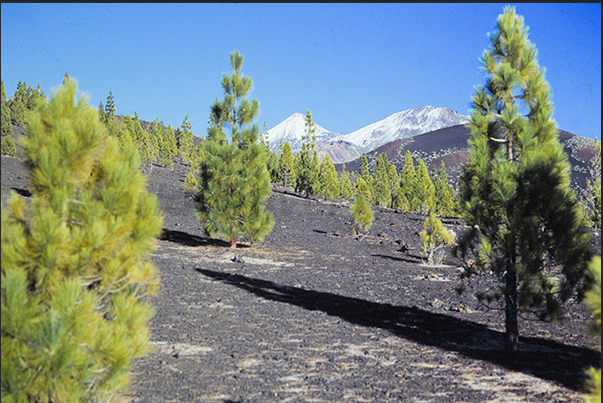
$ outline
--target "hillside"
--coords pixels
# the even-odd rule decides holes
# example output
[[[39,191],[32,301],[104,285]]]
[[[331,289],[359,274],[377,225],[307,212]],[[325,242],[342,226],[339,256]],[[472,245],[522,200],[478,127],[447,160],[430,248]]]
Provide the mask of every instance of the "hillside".
[[[463,125],[456,125],[416,136],[411,138],[399,139],[384,145],[366,154],[371,172],[379,155],[386,153],[390,163],[395,165],[398,172],[402,172],[406,150],[410,151],[416,167],[418,158],[422,158],[430,169],[433,164],[440,165],[440,160],[445,163],[449,180],[453,186],[457,186],[457,179],[468,156],[468,148],[469,130]],[[585,188],[591,159],[595,156],[597,151],[594,144],[594,140],[578,136],[563,130],[559,130],[559,140],[564,146],[565,151],[573,168],[572,173],[572,185],[576,188]],[[345,164],[347,171],[358,172],[360,165],[360,158]],[[342,164],[337,164],[336,169],[341,172]]]
[[[468,403],[523,401],[580,402],[584,367],[600,365],[599,341],[586,335],[589,316],[581,303],[567,306],[567,320],[559,324],[522,320],[518,355],[511,359],[504,350],[504,314],[496,310],[485,309],[468,296],[458,298],[453,288],[458,284],[456,262],[448,256],[441,267],[423,266],[418,233],[426,216],[396,213],[390,209],[374,207],[374,224],[365,236],[355,236],[350,229],[352,219],[346,200],[321,202],[275,186],[266,208],[274,215],[275,225],[263,244],[243,245],[233,253],[223,241],[205,237],[196,218],[194,204],[183,186],[187,167],[178,163],[172,170],[148,164],[143,167],[149,178],[148,189],[158,196],[164,217],[164,229],[153,257],[161,283],[158,295],[150,299],[157,313],[150,323],[152,353],[132,364],[132,390],[125,398],[131,402],[271,402],[294,401],[350,402],[463,401]],[[27,173],[19,158],[2,156],[2,204],[11,189],[29,199]],[[453,219],[444,221],[448,228],[459,231],[463,222]],[[596,236],[592,247],[600,252],[600,236]]]

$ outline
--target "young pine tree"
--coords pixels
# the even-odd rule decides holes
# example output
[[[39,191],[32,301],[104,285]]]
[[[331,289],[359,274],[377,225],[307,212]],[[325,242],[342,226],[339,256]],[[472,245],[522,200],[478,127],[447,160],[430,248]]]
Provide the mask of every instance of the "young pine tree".
[[[435,211],[436,204],[435,191],[434,185],[429,175],[428,169],[425,163],[422,159],[419,159],[417,171],[416,191],[417,199],[419,200],[418,207],[418,211],[423,214],[429,214]]]
[[[368,203],[372,204],[372,194],[368,184],[366,182],[362,177],[357,178],[356,187],[356,195],[362,195]]]
[[[200,165],[200,181],[199,192],[195,197],[197,204],[197,215],[209,235],[219,234],[227,238],[232,248],[236,248],[239,238],[243,237],[251,241],[262,241],[263,237],[272,229],[274,223],[271,213],[265,210],[264,202],[271,192],[270,176],[267,170],[267,158],[266,149],[259,141],[259,130],[257,125],[251,123],[258,113],[259,105],[257,100],[250,101],[245,98],[252,85],[252,79],[241,73],[243,58],[238,51],[233,51],[230,56],[233,73],[222,78],[222,86],[225,93],[223,101],[215,100],[210,117],[212,123],[204,147],[204,157]],[[231,141],[229,143],[224,130],[230,128]]]
[[[29,204],[13,192],[1,214],[2,376],[2,400],[13,401],[55,402],[106,401],[125,389],[129,382],[128,370],[133,359],[146,355],[150,333],[148,323],[154,310],[144,297],[155,291],[158,280],[150,255],[163,226],[156,197],[146,191],[146,178],[140,173],[138,156],[134,148],[126,147],[122,152],[115,138],[107,135],[95,109],[88,106],[86,100],[75,102],[76,84],[70,79],[54,93],[50,103],[42,104],[27,117],[28,136],[24,140],[25,162],[30,171],[32,198]]]
[[[177,153],[184,161],[185,163],[190,164],[199,163],[196,161],[197,151],[193,139],[192,127],[191,123],[188,118],[188,115],[186,115],[182,123],[176,131]]]
[[[371,209],[371,205],[361,193],[357,194],[355,202],[350,206],[350,210],[353,216],[354,222],[353,230],[358,234],[362,227],[365,231],[368,231],[372,224],[373,218],[373,214]],[[360,177],[359,180],[363,180]]]
[[[280,173],[282,182],[285,187],[294,183],[295,181],[294,160],[291,147],[287,141],[282,147],[282,150],[280,158]]]
[[[585,294],[585,303],[588,310],[592,316],[592,321],[590,325],[590,333],[601,341],[601,261],[599,256],[594,256],[588,267],[587,274],[590,285],[588,290]],[[585,403],[595,403],[601,401],[601,370],[592,367],[586,370],[587,380],[586,384],[587,390],[587,395],[585,399]]]
[[[12,134],[11,120],[10,111],[6,103],[6,94],[4,85],[2,80],[1,82],[1,99],[0,103],[1,107],[1,138],[3,139],[7,136]]]
[[[319,187],[318,178],[320,170],[317,153],[315,147],[316,138],[313,134],[315,130],[311,112],[309,109],[306,115],[306,134],[303,138],[304,142],[300,151],[295,156],[294,160],[295,182],[295,188],[296,192],[303,192],[307,196],[313,195],[317,192]]]
[[[595,139],[595,144],[598,151],[591,163],[591,167],[589,168],[590,174],[590,178],[587,179],[587,188],[584,193],[584,197],[586,202],[586,211],[588,215],[588,220],[592,223],[595,228],[601,228],[601,142]]]
[[[380,206],[391,207],[391,178],[389,170],[390,166],[389,162],[385,153],[382,153],[378,158],[376,162],[373,188],[374,192],[372,193],[373,197],[373,203]]]
[[[401,184],[403,192],[404,197],[409,205],[409,210],[414,212],[419,210],[420,206],[420,201],[417,195],[417,182],[416,173],[414,165],[413,158],[409,150],[407,150],[405,156],[403,171],[401,177]]]
[[[189,172],[189,174],[186,179],[183,186],[185,190],[195,192],[198,186],[198,182],[193,173],[194,172]]]
[[[427,217],[423,224],[423,229],[420,233],[422,244],[422,248],[424,255],[427,259],[428,265],[433,266],[440,264],[443,257],[438,251],[446,245],[451,245],[453,242],[453,234],[444,227],[441,220],[432,212],[429,217]]]
[[[352,200],[354,196],[354,191],[348,174],[346,170],[345,169],[345,163],[340,177],[340,193],[341,197],[346,198],[344,199]]]
[[[335,169],[334,164],[327,153],[321,164],[320,168],[319,183],[320,191],[324,199],[331,198],[335,198],[339,197],[339,181],[337,177],[337,173]]]
[[[2,138],[0,145],[0,155],[16,156],[16,146],[12,137],[9,133],[8,135]]]
[[[466,259],[468,251],[474,249],[477,257],[474,265],[467,266],[464,277],[474,274],[493,272],[498,278],[502,286],[485,297],[495,299],[500,294],[504,301],[507,350],[513,351],[518,348],[518,312],[526,310],[536,312],[540,319],[562,319],[562,303],[570,298],[583,277],[585,268],[591,257],[589,234],[583,223],[583,212],[575,194],[569,187],[571,166],[558,140],[558,131],[552,116],[549,86],[537,61],[537,50],[529,40],[523,17],[517,15],[513,7],[506,7],[497,20],[497,29],[489,36],[492,46],[483,53],[482,61],[487,77],[486,85],[476,89],[472,100],[473,109],[468,126],[471,132],[469,157],[460,178],[460,196],[462,215],[470,228],[459,240],[459,257]]]
[[[436,198],[436,209],[438,214],[445,217],[451,217],[455,215],[455,208],[454,197],[455,193],[453,188],[449,183],[444,161],[441,161],[440,168],[436,170],[434,164],[434,182]]]

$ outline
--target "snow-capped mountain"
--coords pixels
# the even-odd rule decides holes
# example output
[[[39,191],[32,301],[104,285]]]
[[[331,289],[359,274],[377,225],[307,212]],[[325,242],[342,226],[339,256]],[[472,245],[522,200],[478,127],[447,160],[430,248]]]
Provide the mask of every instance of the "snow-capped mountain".
[[[289,142],[290,145],[294,154],[301,149],[302,141],[302,137],[306,134],[305,115],[298,113],[294,113],[294,114],[268,131],[268,139],[271,151],[278,151],[280,141],[284,143]],[[327,130],[318,124],[314,122],[314,134],[316,137],[317,142],[322,141],[328,141],[342,135],[340,133],[335,133]]]
[[[382,120],[366,126],[354,132],[338,137],[338,140],[343,140],[352,143],[361,148],[362,151],[367,152],[375,149],[380,146],[398,139],[411,137],[443,128],[461,124],[468,122],[468,117],[457,113],[446,107],[435,107],[431,105],[407,110],[396,113]]]

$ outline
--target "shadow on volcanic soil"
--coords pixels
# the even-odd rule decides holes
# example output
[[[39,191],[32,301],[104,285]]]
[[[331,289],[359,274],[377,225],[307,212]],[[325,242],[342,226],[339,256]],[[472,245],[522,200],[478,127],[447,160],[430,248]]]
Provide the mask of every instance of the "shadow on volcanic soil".
[[[214,246],[228,248],[230,247],[230,243],[222,240],[205,237],[196,236],[182,231],[171,230],[164,228],[159,239],[179,244],[183,246],[195,247],[200,246]],[[236,248],[246,248],[249,246],[238,243]]]
[[[532,337],[520,337],[519,351],[514,355],[509,355],[504,349],[504,333],[492,330],[483,325],[454,317],[430,312],[414,307],[396,306],[289,286],[236,274],[232,274],[198,268],[194,269],[203,275],[240,288],[265,299],[294,305],[311,311],[318,310],[360,326],[381,328],[397,336],[423,344],[462,354],[470,358],[487,361],[514,371],[524,372],[546,380],[555,382],[574,390],[580,390],[584,382],[584,370],[590,366],[600,368],[600,353],[592,349],[565,345],[554,341]]]

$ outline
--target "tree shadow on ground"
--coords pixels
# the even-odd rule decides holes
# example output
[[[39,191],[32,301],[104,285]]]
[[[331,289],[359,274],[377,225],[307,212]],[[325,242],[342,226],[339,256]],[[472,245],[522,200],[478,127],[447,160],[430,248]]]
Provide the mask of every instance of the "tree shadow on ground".
[[[530,337],[520,337],[519,351],[512,356],[504,350],[504,334],[490,329],[484,325],[446,315],[429,312],[415,307],[396,306],[359,299],[283,285],[268,281],[232,274],[197,268],[195,270],[206,276],[240,288],[265,299],[295,305],[308,310],[318,310],[360,326],[381,328],[397,336],[426,345],[462,354],[468,357],[493,363],[514,371],[522,372],[536,376],[542,379],[558,383],[569,389],[582,391],[584,383],[584,370],[591,365],[600,369],[600,352],[587,348],[571,346],[545,339]]]
[[[185,246],[193,247],[202,246],[215,246],[229,248],[231,243],[222,240],[197,236],[181,231],[170,230],[165,228],[164,227],[162,233],[159,239],[179,244]],[[242,248],[246,248],[249,246],[237,243],[237,249]]]

